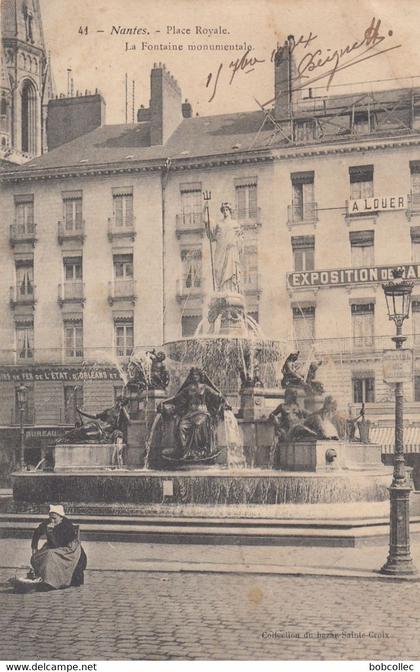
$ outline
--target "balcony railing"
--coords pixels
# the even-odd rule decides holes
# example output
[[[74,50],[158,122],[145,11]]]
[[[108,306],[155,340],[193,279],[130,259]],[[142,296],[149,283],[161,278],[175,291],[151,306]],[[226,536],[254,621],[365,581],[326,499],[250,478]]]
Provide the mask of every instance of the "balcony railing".
[[[408,196],[408,200],[407,215],[409,221],[413,215],[420,215],[420,193],[411,192]]]
[[[61,246],[64,241],[68,240],[73,241],[78,241],[83,243],[85,238],[85,222],[86,221],[82,220],[77,222],[66,222],[58,221],[57,226],[57,234],[58,242]]]
[[[184,211],[176,215],[176,235],[179,236],[184,233],[203,233],[204,229],[204,218],[202,210],[198,210],[189,212],[188,211]]]
[[[10,244],[13,248],[17,243],[29,243],[34,245],[36,241],[36,224],[32,222],[20,223],[15,222],[14,224],[10,225]]]
[[[10,286],[10,304],[12,308],[21,305],[34,306],[36,302],[36,289],[35,285],[31,285],[30,287],[26,285],[19,285],[15,286]]]
[[[61,307],[65,302],[75,302],[84,303],[85,299],[84,283],[81,281],[68,281],[58,285],[58,301]]]
[[[318,219],[318,209],[317,202],[309,202],[300,204],[293,203],[288,206],[288,226],[299,224],[308,223],[315,223]]]
[[[108,301],[111,306],[114,302],[121,301],[128,301],[134,305],[136,299],[135,286],[135,281],[132,279],[125,279],[121,280],[109,281]]]
[[[184,276],[183,278],[178,278],[176,282],[176,293],[178,301],[182,301],[188,298],[201,298],[203,295],[203,289],[201,283],[198,285],[193,283],[193,286],[188,286],[187,280]]]
[[[124,238],[128,238],[134,241],[136,235],[135,226],[135,216],[133,216],[122,218],[124,219],[118,219],[114,216],[108,219],[108,238],[111,242],[115,239]]]

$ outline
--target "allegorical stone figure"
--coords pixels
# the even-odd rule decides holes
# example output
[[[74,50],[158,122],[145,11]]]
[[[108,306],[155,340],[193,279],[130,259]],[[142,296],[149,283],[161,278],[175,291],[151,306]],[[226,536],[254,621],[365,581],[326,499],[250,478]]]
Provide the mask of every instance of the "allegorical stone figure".
[[[213,269],[216,291],[222,293],[241,293],[241,268],[240,255],[242,254],[243,240],[241,228],[238,223],[232,216],[232,208],[228,203],[224,202],[220,208],[223,218],[209,233],[210,240],[215,242],[214,265]]]

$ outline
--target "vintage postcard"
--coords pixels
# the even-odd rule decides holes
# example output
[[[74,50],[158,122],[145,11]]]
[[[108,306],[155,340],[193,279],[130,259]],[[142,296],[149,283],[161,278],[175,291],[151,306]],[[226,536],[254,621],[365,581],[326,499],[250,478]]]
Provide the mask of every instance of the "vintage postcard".
[[[79,669],[99,669],[110,661],[278,661],[332,669],[347,661],[364,670],[413,670],[419,657],[418,618],[420,547],[420,6],[416,1],[272,0],[0,0],[0,491],[1,659],[19,665],[79,661]]]

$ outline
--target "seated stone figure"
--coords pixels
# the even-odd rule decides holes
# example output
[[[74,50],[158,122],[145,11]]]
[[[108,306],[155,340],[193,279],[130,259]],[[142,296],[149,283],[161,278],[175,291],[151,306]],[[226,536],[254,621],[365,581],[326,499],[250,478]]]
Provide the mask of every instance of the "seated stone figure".
[[[322,408],[318,411],[308,416],[304,421],[303,425],[292,427],[286,436],[286,440],[292,442],[303,441],[312,439],[335,440],[339,440],[337,429],[333,422],[333,418],[336,412],[336,405],[334,400],[331,396],[327,396],[324,401]]]
[[[149,466],[156,467],[164,465],[165,460],[180,464],[212,461],[218,453],[215,438],[217,424],[223,417],[224,410],[231,409],[225,399],[201,369],[192,368],[185,381],[176,395],[161,404],[160,413],[149,440]]]
[[[114,435],[117,430],[123,433],[124,438],[126,433],[129,420],[129,416],[126,407],[130,400],[118,397],[114,406],[107,409],[98,414],[94,415],[88,414],[78,409],[77,410],[81,419],[76,424],[75,428],[66,433],[57,443],[64,444],[105,443],[114,443]],[[88,421],[83,420],[88,417]]]
[[[298,361],[299,355],[299,351],[294,353],[290,353],[283,365],[282,370],[283,377],[280,385],[284,388],[291,387],[305,387],[306,382],[304,377],[300,371],[301,367]]]
[[[276,438],[278,443],[284,442],[292,428],[299,426],[303,427],[303,423],[307,415],[305,411],[301,409],[297,401],[297,394],[295,390],[291,388],[286,388],[284,403],[279,404],[275,410],[270,414],[269,419],[274,425]]]

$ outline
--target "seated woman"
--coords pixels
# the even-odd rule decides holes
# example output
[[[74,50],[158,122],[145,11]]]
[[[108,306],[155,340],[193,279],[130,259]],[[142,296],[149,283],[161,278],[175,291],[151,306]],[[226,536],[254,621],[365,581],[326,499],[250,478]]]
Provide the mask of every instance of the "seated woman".
[[[49,510],[49,520],[41,523],[34,531],[31,544],[32,548],[31,564],[33,568],[34,581],[55,589],[64,588],[71,586],[81,586],[84,582],[84,573],[87,563],[86,555],[80,543],[75,526],[67,519],[62,505],[50,505]],[[39,539],[46,535],[46,543],[38,550]]]
[[[160,412],[155,421],[149,439],[148,466],[154,468],[164,468],[165,461],[176,462],[180,465],[189,463],[214,461],[219,452],[216,443],[216,432],[217,424],[224,416],[224,411],[231,409],[225,399],[201,369],[192,367],[185,381],[175,396],[162,403]]]

